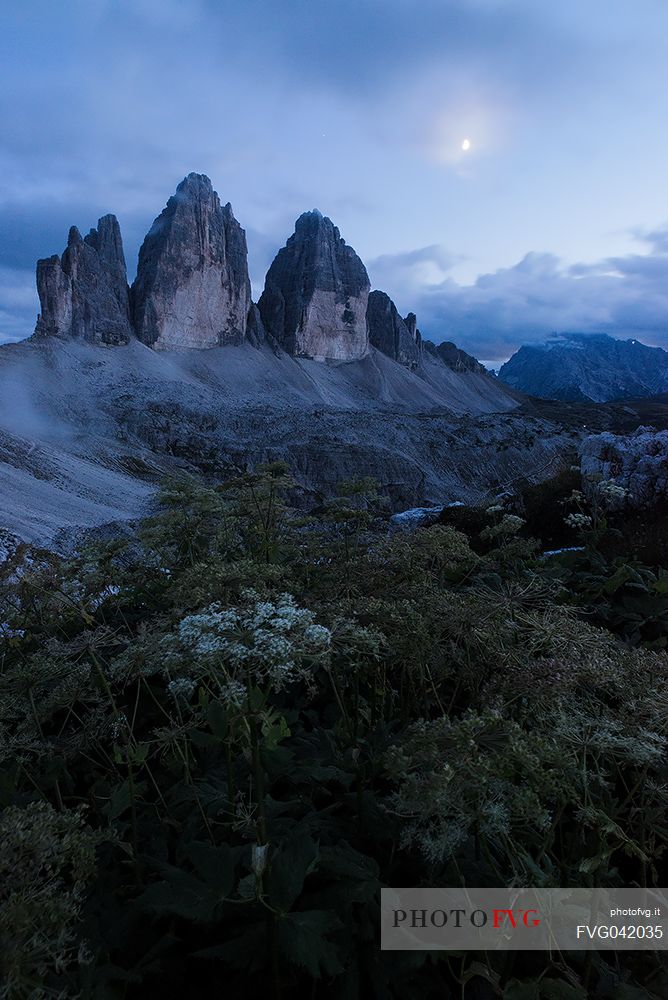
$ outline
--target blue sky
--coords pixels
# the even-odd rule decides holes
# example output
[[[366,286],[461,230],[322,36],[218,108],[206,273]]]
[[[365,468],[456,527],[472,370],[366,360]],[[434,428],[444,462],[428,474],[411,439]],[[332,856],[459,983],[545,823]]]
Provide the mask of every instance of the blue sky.
[[[141,239],[180,179],[191,170],[206,172],[247,231],[254,292],[259,295],[268,265],[303,210],[316,207],[331,217],[365,262],[374,286],[388,291],[402,311],[415,310],[423,333],[435,340],[452,339],[485,361],[499,363],[522,343],[542,339],[553,330],[604,331],[668,347],[668,16],[666,0],[561,0],[560,4],[516,0],[69,0],[2,0],[0,36],[0,341],[30,335],[38,307],[34,286],[34,260],[63,250],[71,223],[85,231],[110,210],[120,218],[131,280]]]

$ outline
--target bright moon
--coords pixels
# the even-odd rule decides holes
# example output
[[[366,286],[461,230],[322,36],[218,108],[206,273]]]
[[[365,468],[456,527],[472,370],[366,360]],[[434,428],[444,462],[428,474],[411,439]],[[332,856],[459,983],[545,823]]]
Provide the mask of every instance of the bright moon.
[[[463,140],[461,147],[463,151],[469,151],[471,146],[471,141],[467,138]]]

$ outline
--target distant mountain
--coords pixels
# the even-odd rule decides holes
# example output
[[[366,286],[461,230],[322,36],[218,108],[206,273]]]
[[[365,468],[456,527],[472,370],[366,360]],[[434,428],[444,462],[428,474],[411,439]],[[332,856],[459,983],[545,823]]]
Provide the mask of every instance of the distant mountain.
[[[524,345],[500,369],[499,378],[508,385],[525,393],[547,399],[602,402],[615,399],[646,397],[668,391],[668,352],[645,345],[635,339],[619,340],[603,334],[584,334],[575,333],[562,335],[541,345]]]

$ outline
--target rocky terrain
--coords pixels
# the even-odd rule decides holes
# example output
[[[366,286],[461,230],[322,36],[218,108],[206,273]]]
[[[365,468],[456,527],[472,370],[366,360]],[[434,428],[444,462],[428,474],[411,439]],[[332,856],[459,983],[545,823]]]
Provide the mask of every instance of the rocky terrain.
[[[659,502],[668,500],[668,431],[657,431],[652,428],[640,427],[631,435],[616,435],[608,432],[586,438],[581,446],[581,467],[584,480],[595,484],[600,481],[614,481],[616,485],[626,490],[626,497],[619,502],[634,508],[648,508]]]
[[[668,390],[668,353],[662,349],[649,347],[634,339],[623,341],[605,335],[579,334],[564,334],[544,344],[523,346],[500,368],[499,378],[511,387],[537,397],[567,401],[591,401],[600,402],[617,399],[652,396]]]
[[[326,364],[244,344],[205,351],[156,352],[135,340],[122,350],[93,348],[83,342],[52,340],[48,343],[27,342],[0,348],[0,525],[23,538],[49,543],[63,530],[137,517],[146,512],[161,476],[181,469],[221,478],[269,460],[286,460],[305,492],[315,499],[334,494],[338,481],[368,475],[377,478],[394,509],[486,497],[518,476],[545,477],[573,461],[576,438],[537,416],[514,417],[511,401],[496,382],[474,373],[459,374],[428,358],[420,376],[373,350],[358,362]]]
[[[217,479],[277,458],[288,462],[304,496],[314,502],[333,493],[341,480],[370,475],[379,481],[394,510],[487,498],[519,477],[543,479],[573,461],[578,435],[539,415],[517,410],[519,397],[453,344],[422,344],[414,314],[402,318],[385,292],[370,292],[366,268],[330,220],[315,212],[305,213],[271,267],[258,306],[251,302],[244,232],[203,175],[191,174],[181,183],[145,238],[133,287],[128,290],[120,232],[114,216],[105,216],[84,240],[74,228],[64,255],[37,263],[41,311],[34,338],[0,348],[0,528],[19,538],[57,546],[77,529],[135,518],[149,510],[158,482],[167,473],[185,469]]]

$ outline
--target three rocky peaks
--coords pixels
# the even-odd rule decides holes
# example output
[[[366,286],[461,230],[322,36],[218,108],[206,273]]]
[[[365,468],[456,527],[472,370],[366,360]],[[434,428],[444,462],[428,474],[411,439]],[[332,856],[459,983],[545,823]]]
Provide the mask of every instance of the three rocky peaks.
[[[423,346],[413,313],[402,319],[390,298],[382,291],[371,291],[366,267],[329,219],[317,211],[306,212],[296,221],[295,232],[278,253],[267,274],[264,290],[257,305],[252,302],[245,233],[235,218],[230,204],[222,205],[208,177],[191,172],[181,183],[150,229],[139,252],[137,276],[129,289],[119,224],[113,215],[104,216],[85,238],[73,226],[65,252],[37,262],[37,285],[41,310],[34,335],[81,339],[95,344],[124,345],[134,336],[155,349],[206,348],[268,339],[293,356],[325,360],[352,361],[366,356],[371,345],[412,370],[420,365]],[[435,347],[427,342],[423,345],[450,366],[482,367],[452,344]]]

